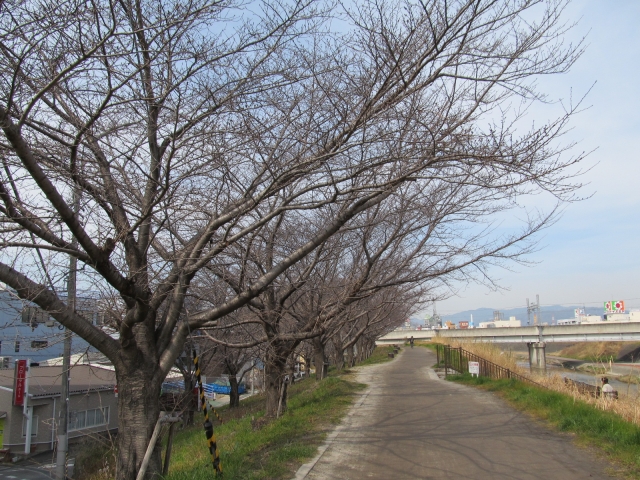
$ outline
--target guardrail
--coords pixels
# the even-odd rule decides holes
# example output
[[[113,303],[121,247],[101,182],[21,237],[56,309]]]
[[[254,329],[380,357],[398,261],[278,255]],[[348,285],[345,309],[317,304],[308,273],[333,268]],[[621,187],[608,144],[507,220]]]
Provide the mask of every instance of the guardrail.
[[[488,377],[494,379],[512,378],[527,383],[543,388],[547,388],[542,385],[526,377],[500,365],[496,364],[460,347],[452,347],[449,345],[436,344],[436,351],[438,364],[444,363],[445,372],[445,376],[448,376],[450,370],[459,373],[469,373],[469,362],[478,362],[479,366],[479,376]]]

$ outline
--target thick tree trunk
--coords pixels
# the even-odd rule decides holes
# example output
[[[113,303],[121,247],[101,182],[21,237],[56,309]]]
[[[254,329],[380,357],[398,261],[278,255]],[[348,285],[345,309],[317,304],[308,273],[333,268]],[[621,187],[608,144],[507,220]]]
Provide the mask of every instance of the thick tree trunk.
[[[272,351],[267,354],[265,369],[265,377],[266,383],[265,387],[266,399],[266,411],[265,416],[275,418],[278,414],[278,409],[282,414],[286,409],[286,389],[283,390],[284,378],[286,376],[287,356],[277,352]]]
[[[295,381],[296,360],[296,356],[292,355],[289,362],[288,367],[288,380],[290,384],[293,384]]]
[[[239,385],[236,374],[230,374],[229,377],[230,391],[229,400],[230,398],[229,405],[230,408],[235,408],[239,407]]]
[[[354,366],[354,347],[353,345],[349,347],[348,347],[346,352],[347,354],[347,367],[350,368]]]
[[[118,446],[116,480],[135,480],[160,413],[159,399],[161,383],[151,381],[154,371],[139,364],[138,368],[131,368],[125,372],[119,371],[117,377],[119,394],[118,405],[119,432],[117,436]],[[161,445],[158,441],[148,467],[145,479],[161,479]]]
[[[336,353],[336,357],[335,366],[338,371],[342,371],[344,368],[345,363],[344,360],[344,350],[337,350]]]
[[[194,387],[193,377],[191,373],[187,374],[188,373],[183,372],[184,385],[185,389],[185,394],[189,400],[189,405],[197,405],[197,400],[194,396]],[[191,409],[187,409],[183,414],[183,425],[193,425],[194,421],[194,411]]]
[[[320,337],[315,337],[312,341],[314,352],[313,358],[316,370],[316,380],[321,380],[326,377],[326,373],[327,375],[325,364],[326,360],[325,353],[325,345]]]
[[[338,371],[342,371],[344,367],[344,352],[343,343],[341,339],[334,338],[332,341],[334,349],[334,362],[335,366]]]

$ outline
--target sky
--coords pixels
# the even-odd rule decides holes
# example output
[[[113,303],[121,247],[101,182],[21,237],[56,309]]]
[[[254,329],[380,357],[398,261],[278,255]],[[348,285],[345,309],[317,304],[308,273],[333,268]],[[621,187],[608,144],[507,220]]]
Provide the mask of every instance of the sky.
[[[627,310],[640,308],[640,161],[640,29],[636,28],[640,14],[640,2],[635,0],[574,0],[565,11],[565,20],[579,22],[567,36],[567,41],[575,42],[586,35],[586,50],[569,73],[541,79],[538,86],[553,99],[576,99],[589,92],[584,103],[588,108],[573,119],[568,139],[578,142],[575,152],[585,151],[590,152],[586,162],[591,168],[580,180],[586,185],[580,193],[588,199],[567,205],[561,218],[538,238],[540,250],[528,257],[534,266],[512,265],[512,272],[496,268],[490,272],[504,290],[493,291],[482,285],[457,285],[457,295],[436,304],[439,315],[479,308],[507,309],[526,305],[527,297],[532,301],[539,295],[541,305],[575,305],[598,306],[607,300],[624,300]],[[550,111],[540,107],[533,113],[543,122]]]

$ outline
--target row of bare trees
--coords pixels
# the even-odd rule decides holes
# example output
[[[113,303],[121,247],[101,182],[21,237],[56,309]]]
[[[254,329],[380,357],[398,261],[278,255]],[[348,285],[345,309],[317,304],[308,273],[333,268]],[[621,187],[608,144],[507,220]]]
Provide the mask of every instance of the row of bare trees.
[[[19,0],[0,3],[0,278],[20,297],[36,304],[107,356],[115,366],[119,388],[118,480],[135,478],[158,416],[160,386],[195,331],[205,329],[224,346],[266,344],[268,409],[272,414],[288,356],[304,341],[346,351],[357,334],[416,301],[447,292],[440,289],[459,279],[491,282],[489,265],[519,259],[530,250],[532,236],[552,220],[558,203],[574,199],[576,168],[583,155],[571,155],[561,138],[575,107],[541,125],[527,126],[522,116],[530,103],[543,99],[535,84],[536,76],[567,71],[581,47],[563,44],[562,0],[363,0],[344,4],[320,0],[192,1],[165,0]],[[97,292],[112,306],[111,332],[93,325],[67,306],[62,293],[71,256],[78,262],[80,288]],[[544,214],[526,206],[532,194],[544,194],[553,200]],[[522,220],[520,227],[492,223],[515,211]],[[154,456],[147,475],[150,479],[160,472],[159,455]]]

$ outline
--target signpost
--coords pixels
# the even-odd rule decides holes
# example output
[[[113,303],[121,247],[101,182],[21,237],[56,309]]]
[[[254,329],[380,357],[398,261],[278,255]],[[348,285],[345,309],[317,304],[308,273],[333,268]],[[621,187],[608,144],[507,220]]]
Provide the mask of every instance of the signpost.
[[[23,359],[15,361],[14,382],[14,386],[13,405],[23,407],[23,415],[26,420],[25,454],[29,454],[31,446],[31,435],[33,415],[32,416],[33,410],[28,404],[29,376],[29,359]]]
[[[13,406],[23,406],[24,402],[26,387],[27,360],[16,360],[15,364],[14,379],[14,387]]]
[[[475,375],[476,377],[479,376],[480,369],[479,362],[475,362],[469,361],[471,362],[468,362],[469,373],[473,376]]]

